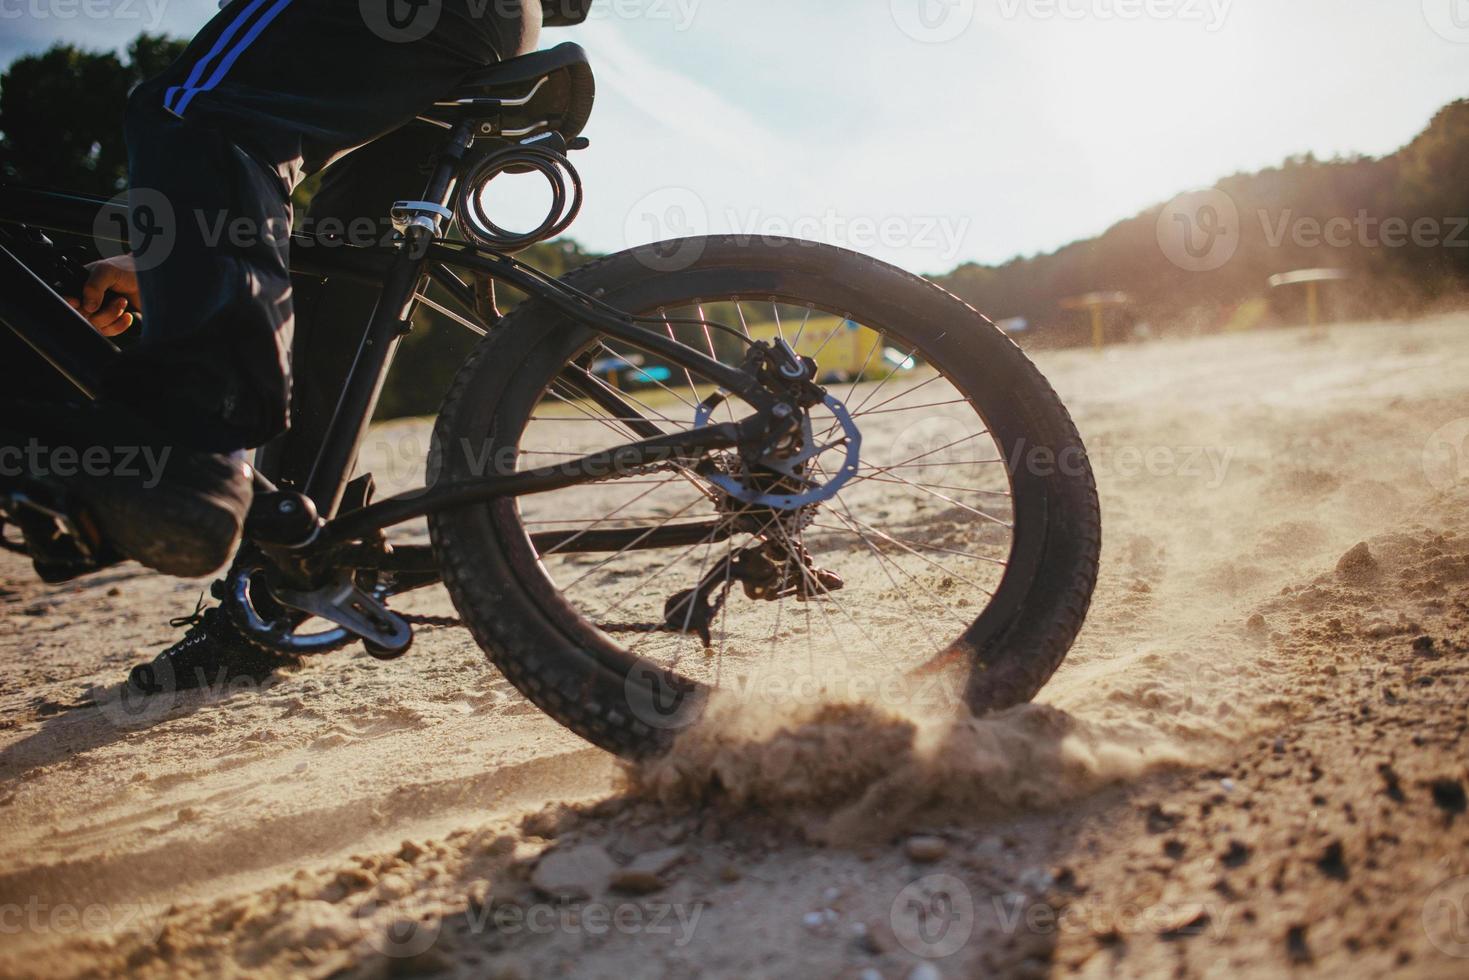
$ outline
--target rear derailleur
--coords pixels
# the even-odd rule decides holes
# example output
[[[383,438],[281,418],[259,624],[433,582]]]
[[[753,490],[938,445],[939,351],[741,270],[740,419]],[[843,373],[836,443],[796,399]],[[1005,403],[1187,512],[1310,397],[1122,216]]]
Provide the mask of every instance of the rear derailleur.
[[[746,596],[753,600],[773,602],[792,597],[804,602],[842,589],[846,583],[838,573],[817,566],[808,550],[800,544],[767,541],[754,544],[720,561],[694,588],[680,591],[667,599],[662,623],[628,624],[599,624],[605,632],[692,634],[698,636],[706,649],[712,646],[712,625],[724,607],[734,583],[741,584]]]

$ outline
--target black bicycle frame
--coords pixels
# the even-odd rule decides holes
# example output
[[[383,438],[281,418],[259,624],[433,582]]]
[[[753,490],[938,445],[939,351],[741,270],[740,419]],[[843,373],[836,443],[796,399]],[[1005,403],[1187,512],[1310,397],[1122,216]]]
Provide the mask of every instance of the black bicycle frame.
[[[299,547],[302,560],[318,561],[386,528],[444,509],[570,487],[588,481],[588,474],[602,475],[763,440],[778,423],[770,411],[779,400],[750,372],[729,366],[669,336],[638,324],[630,315],[616,315],[495,251],[441,240],[436,223],[408,223],[395,247],[365,247],[293,234],[292,272],[353,280],[381,288],[380,299],[369,322],[304,492],[327,522],[313,538]],[[441,283],[476,320],[466,285],[450,271],[455,268],[470,270],[511,286],[597,332],[656,355],[708,379],[745,400],[757,412],[743,422],[719,424],[665,436],[653,423],[633,429],[646,439],[555,467],[504,475],[491,475],[391,498],[340,517],[337,513],[400,341],[410,328],[410,318],[429,280]],[[0,269],[8,286],[0,301],[0,320],[88,396],[95,396],[117,350],[10,252],[0,248]],[[106,208],[125,215],[118,205],[90,197],[13,187],[0,187],[0,221],[21,223],[56,232],[98,238],[98,229],[127,227],[125,222],[107,221]],[[421,201],[446,210],[450,205],[473,137],[463,124],[451,133]],[[587,551],[625,545],[626,532],[610,532],[610,539],[580,542]],[[687,529],[700,541],[717,530],[702,523]],[[618,403],[620,418],[637,417],[630,406]],[[683,541],[679,528],[669,528],[672,536]],[[275,489],[261,479],[257,489]]]

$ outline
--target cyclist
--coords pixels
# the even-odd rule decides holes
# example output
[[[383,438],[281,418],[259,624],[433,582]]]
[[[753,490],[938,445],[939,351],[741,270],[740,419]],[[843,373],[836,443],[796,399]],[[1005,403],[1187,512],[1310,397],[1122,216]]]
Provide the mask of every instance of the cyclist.
[[[129,351],[99,404],[49,411],[43,427],[57,446],[142,430],[149,444],[176,449],[158,486],[111,477],[72,486],[117,550],[163,572],[195,578],[216,571],[238,543],[251,489],[242,450],[261,446],[256,465],[279,484],[302,486],[377,297],[359,287],[290,276],[284,236],[269,231],[290,226],[290,195],[307,175],[326,171],[308,212],[314,227],[384,219],[393,201],[422,180],[438,131],[415,122],[416,114],[474,69],[535,50],[541,26],[567,26],[586,20],[591,0],[230,0],[164,74],[140,86],[130,97],[126,123],[133,223],[147,231],[162,200],[174,216],[148,250],[96,263],[75,306],[103,333],[116,334],[132,325],[125,300],[144,311],[142,343]],[[144,693],[264,675],[290,661],[247,644],[219,609],[188,617],[186,637],[130,673],[129,683]]]

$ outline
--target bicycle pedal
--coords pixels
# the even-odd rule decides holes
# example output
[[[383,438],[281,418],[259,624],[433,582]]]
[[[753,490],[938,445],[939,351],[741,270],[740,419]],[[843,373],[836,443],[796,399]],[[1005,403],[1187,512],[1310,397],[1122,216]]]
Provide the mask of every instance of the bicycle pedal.
[[[405,619],[392,611],[378,598],[357,585],[349,576],[321,588],[308,591],[285,589],[271,589],[271,595],[279,603],[334,623],[361,639],[371,655],[378,659],[388,660],[400,657],[407,652],[413,641],[413,630]]]
[[[21,532],[22,543],[6,542],[7,550],[23,552],[31,558],[37,575],[48,584],[63,583],[123,560],[102,538],[100,532],[84,511],[72,505],[63,492],[41,486],[0,491],[0,526],[11,524]]]

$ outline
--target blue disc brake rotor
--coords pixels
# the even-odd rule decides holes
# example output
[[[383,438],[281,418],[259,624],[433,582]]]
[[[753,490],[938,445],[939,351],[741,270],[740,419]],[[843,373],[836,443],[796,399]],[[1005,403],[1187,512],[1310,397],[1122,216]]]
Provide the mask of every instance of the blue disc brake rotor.
[[[747,486],[734,476],[716,473],[706,479],[734,499],[746,504],[791,512],[805,506],[829,500],[855,477],[860,467],[861,435],[845,405],[829,394],[822,401],[837,420],[843,434],[840,438],[820,446],[812,446],[810,416],[802,420],[808,448],[800,454],[786,459],[762,458],[759,464],[783,475],[810,483],[809,478],[790,472],[802,464],[844,443],[846,452],[841,467],[824,482],[798,494],[778,494]],[[718,403],[705,403],[697,408],[694,424],[698,427],[706,425]]]

